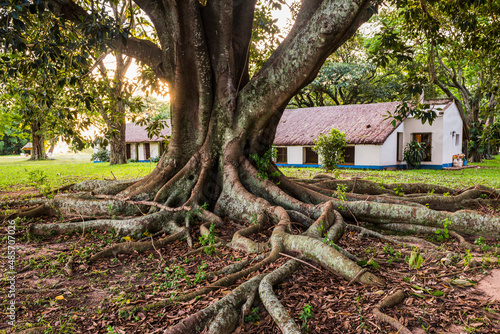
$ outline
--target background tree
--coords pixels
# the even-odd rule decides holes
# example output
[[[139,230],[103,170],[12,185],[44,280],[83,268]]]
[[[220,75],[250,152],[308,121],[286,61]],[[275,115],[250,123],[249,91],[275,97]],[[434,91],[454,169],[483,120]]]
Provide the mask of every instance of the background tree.
[[[289,107],[306,107],[357,104],[393,101],[400,99],[403,92],[403,85],[404,79],[400,68],[396,65],[382,69],[377,68],[376,64],[369,59],[367,49],[370,39],[358,33],[327,59],[314,81],[300,91],[289,103]]]
[[[468,141],[469,157],[470,161],[480,161],[484,149],[481,145],[481,137],[484,126],[493,114],[497,104],[499,72],[497,64],[499,60],[499,45],[490,37],[499,35],[499,27],[497,23],[500,6],[497,2],[440,1],[428,2],[407,0],[394,2],[394,10],[390,10],[384,17],[376,50],[382,63],[393,57],[411,68],[408,80],[420,89],[429,84],[435,85],[438,91],[432,96],[438,96],[442,94],[456,102],[464,123],[464,135]],[[422,64],[419,71],[415,71],[415,59],[420,59]]]

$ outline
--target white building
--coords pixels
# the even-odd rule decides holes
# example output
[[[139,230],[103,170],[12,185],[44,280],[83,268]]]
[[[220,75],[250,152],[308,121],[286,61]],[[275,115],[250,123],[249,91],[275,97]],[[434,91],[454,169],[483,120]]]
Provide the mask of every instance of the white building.
[[[146,129],[146,126],[142,126],[132,123],[127,123],[125,136],[126,146],[126,151],[127,159],[132,159],[138,162],[148,162],[152,158],[159,157],[163,153],[167,146],[166,141],[171,135],[170,121],[167,119],[167,127],[163,128],[159,136],[155,136],[149,139]],[[100,149],[96,146],[94,150],[94,154]],[[109,152],[110,149],[109,144],[106,148]]]
[[[344,153],[345,163],[339,167],[376,169],[397,168],[403,168],[407,165],[403,160],[403,150],[407,143],[413,140],[426,143],[426,156],[420,168],[439,169],[452,166],[452,156],[462,153],[463,123],[455,103],[447,100],[425,101],[438,114],[431,126],[427,121],[424,125],[420,120],[409,117],[402,122],[398,122],[395,128],[390,122],[394,119],[388,118],[388,112],[393,113],[399,106],[401,102],[394,102],[358,105],[349,105],[293,109],[285,110],[276,131],[274,146],[278,151],[278,157],[276,163],[279,166],[310,167],[320,167],[322,158],[312,151],[315,139],[319,134],[328,133],[332,127],[345,133],[347,145]]]
[[[146,127],[131,123],[126,123],[126,149],[127,159],[133,159],[139,162],[144,162],[148,161],[152,158],[161,156],[166,148],[165,139],[172,135],[169,121],[166,128],[162,129],[160,135],[149,138],[147,134]]]

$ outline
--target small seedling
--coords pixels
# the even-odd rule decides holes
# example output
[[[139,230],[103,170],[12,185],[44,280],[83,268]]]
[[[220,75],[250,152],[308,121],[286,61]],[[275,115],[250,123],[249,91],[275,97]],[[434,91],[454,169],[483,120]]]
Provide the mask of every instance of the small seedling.
[[[255,323],[260,320],[259,312],[259,308],[257,307],[253,308],[252,308],[251,312],[246,317],[245,315],[244,321],[246,322],[250,322]]]
[[[302,320],[302,325],[301,327],[302,331],[307,332],[309,331],[307,324],[308,320],[313,318],[314,314],[312,312],[312,306],[309,304],[305,304],[299,316],[299,319]]]
[[[420,251],[418,247],[412,247],[412,251],[407,261],[410,267],[415,269],[419,269],[421,266],[423,262],[423,259],[421,255],[420,256]]]

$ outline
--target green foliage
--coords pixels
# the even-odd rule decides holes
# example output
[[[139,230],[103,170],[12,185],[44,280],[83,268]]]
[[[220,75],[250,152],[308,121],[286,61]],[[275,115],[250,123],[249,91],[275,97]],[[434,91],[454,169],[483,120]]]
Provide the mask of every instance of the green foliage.
[[[423,262],[423,259],[420,253],[420,251],[418,247],[412,247],[412,251],[407,261],[410,267],[415,269],[419,269],[421,266]]]
[[[97,152],[93,153],[91,159],[92,161],[109,162],[110,160],[110,152],[105,148],[100,148]]]
[[[274,173],[268,174],[269,166],[273,159],[276,159],[277,155],[277,150],[272,148],[268,149],[261,158],[256,154],[249,154],[250,157],[253,161],[258,172],[258,175],[261,180],[264,180],[272,178],[277,178],[281,175],[278,171],[272,172]]]
[[[403,196],[405,194],[403,189],[402,185],[399,185],[395,188],[394,189],[396,196]]]
[[[464,261],[464,266],[467,267],[469,265],[473,258],[473,254],[472,256],[471,251],[470,249],[466,249],[466,254],[465,254],[463,259]]]
[[[322,156],[323,162],[322,162],[324,167],[327,171],[335,169],[337,165],[343,163],[343,151],[346,145],[346,139],[345,134],[336,129],[332,128],[328,134],[321,134],[317,137],[315,141],[315,145],[313,151]]]
[[[346,185],[337,185],[337,189],[335,194],[333,195],[339,199],[343,201],[347,201],[347,198],[346,193],[348,189]]]
[[[259,311],[259,307],[254,307],[256,308],[252,308],[251,312],[246,317],[245,315],[244,321],[246,322],[250,322],[254,323],[260,320]]]
[[[475,239],[474,243],[480,247],[482,251],[487,251],[491,250],[491,246],[490,246],[485,243],[485,239],[482,237],[478,237],[480,238]]]
[[[199,241],[202,246],[209,246],[204,248],[204,250],[207,255],[211,255],[215,252],[215,248],[213,245],[216,243],[215,238],[215,224],[211,223],[208,233],[200,236]]]
[[[309,330],[307,326],[307,322],[314,317],[314,314],[312,312],[312,307],[310,304],[306,304],[303,306],[303,310],[300,312],[299,319],[303,321],[302,322],[301,328],[303,332],[308,332]]]
[[[445,218],[447,219],[443,220],[443,230],[439,230],[435,231],[435,233],[437,236],[438,241],[440,241],[442,242],[448,239],[449,239],[449,231],[448,226],[450,226],[452,222],[451,221],[449,218]]]
[[[409,169],[415,169],[420,167],[421,163],[425,158],[425,143],[420,143],[416,141],[410,141],[406,146],[403,153],[404,157],[404,161],[406,162]]]
[[[200,266],[198,266],[198,271],[195,275],[195,277],[193,281],[193,284],[197,284],[203,281],[206,277],[206,272],[203,270],[207,268],[207,264],[205,263],[204,263]]]

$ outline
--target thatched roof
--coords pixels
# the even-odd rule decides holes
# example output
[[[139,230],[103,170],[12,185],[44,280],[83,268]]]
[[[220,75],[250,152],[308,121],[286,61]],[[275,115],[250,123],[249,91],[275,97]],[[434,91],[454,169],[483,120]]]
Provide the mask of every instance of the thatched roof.
[[[279,146],[302,145],[314,145],[315,138],[320,134],[329,132],[331,128],[335,128],[344,133],[348,144],[371,144],[380,145],[384,143],[387,138],[395,129],[391,123],[391,119],[386,119],[388,111],[393,113],[401,103],[399,102],[389,102],[385,103],[363,104],[291,109],[285,110],[283,115],[277,128],[274,145]]]
[[[147,142],[156,142],[164,140],[166,137],[171,135],[171,127],[170,120],[167,120],[168,127],[162,129],[160,136],[156,136],[150,139],[147,134],[146,126],[141,126],[134,123],[126,123],[126,143]]]
[[[21,149],[22,150],[32,150],[33,148],[32,144],[33,143],[29,142],[28,143],[24,145]]]

